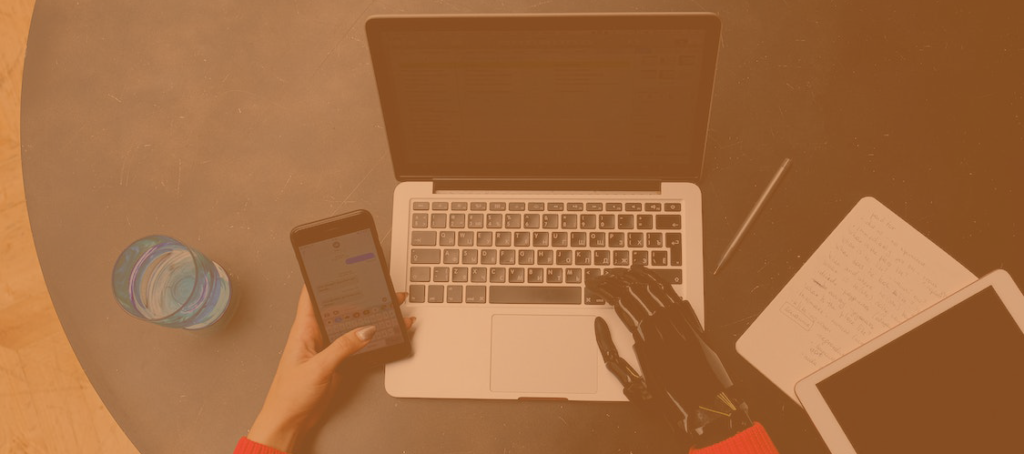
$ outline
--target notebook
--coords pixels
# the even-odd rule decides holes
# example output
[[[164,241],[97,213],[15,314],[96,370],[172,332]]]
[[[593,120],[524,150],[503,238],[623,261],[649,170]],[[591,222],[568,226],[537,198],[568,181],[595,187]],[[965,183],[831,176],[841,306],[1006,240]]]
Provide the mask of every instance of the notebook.
[[[452,16],[375,16],[366,21],[367,34],[397,186],[394,193],[390,271],[396,287],[410,292],[404,312],[419,319],[412,335],[413,357],[386,365],[385,388],[396,397],[625,401],[621,386],[603,366],[594,335],[594,317],[608,319],[621,352],[632,362],[631,337],[609,305],[584,290],[586,280],[611,268],[645,264],[671,281],[676,292],[689,301],[704,323],[701,193],[695,184],[702,168],[720,28],[716,15],[675,13]]]
[[[861,199],[740,338],[736,347],[740,354],[798,403],[795,388],[797,382],[978,279],[971,272],[922,234],[874,198],[866,197]]]

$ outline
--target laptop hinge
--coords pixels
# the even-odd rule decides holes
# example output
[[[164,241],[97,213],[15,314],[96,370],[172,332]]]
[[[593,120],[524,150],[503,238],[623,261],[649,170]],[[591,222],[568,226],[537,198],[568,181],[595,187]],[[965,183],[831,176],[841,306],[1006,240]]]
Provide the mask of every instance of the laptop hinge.
[[[434,179],[434,191],[471,190],[490,190],[494,191],[505,190],[528,191],[633,191],[656,192],[661,190],[661,182],[656,180],[590,180],[520,179],[493,179],[483,180],[461,179]]]

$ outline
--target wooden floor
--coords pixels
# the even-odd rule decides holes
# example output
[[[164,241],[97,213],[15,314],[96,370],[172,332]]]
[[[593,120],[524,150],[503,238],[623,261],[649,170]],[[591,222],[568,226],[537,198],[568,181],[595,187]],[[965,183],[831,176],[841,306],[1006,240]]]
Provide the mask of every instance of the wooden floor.
[[[26,209],[20,157],[20,100],[23,64],[30,21],[34,0],[0,0],[0,453],[138,453],[113,420],[85,376],[66,338],[52,306],[43,280],[32,240]]]

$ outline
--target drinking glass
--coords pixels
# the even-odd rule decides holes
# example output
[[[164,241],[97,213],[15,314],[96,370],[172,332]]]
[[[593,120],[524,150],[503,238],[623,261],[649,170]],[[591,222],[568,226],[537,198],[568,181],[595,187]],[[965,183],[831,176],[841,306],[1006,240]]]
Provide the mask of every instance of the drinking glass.
[[[223,268],[197,251],[170,237],[161,235],[151,235],[135,241],[121,253],[115,265],[113,275],[113,288],[116,299],[124,310],[134,317],[163,326],[193,330],[209,327],[222,318],[229,305],[231,293],[230,280]]]

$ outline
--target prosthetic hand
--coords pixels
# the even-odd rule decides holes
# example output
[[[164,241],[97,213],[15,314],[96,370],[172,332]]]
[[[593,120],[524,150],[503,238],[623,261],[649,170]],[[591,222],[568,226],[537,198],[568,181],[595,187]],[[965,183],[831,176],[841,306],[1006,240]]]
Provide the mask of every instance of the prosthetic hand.
[[[690,304],[679,297],[668,282],[641,265],[627,269],[611,269],[601,276],[588,280],[586,287],[613,305],[618,316],[631,332],[635,341],[634,348],[643,376],[619,356],[605,321],[599,317],[595,320],[597,342],[607,367],[624,386],[624,393],[628,399],[663,415],[677,435],[697,447],[708,446],[727,439],[754,425],[748,415],[746,403],[729,394],[732,383],[716,353],[705,342],[703,330]]]

